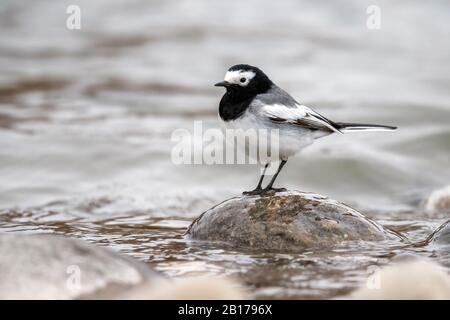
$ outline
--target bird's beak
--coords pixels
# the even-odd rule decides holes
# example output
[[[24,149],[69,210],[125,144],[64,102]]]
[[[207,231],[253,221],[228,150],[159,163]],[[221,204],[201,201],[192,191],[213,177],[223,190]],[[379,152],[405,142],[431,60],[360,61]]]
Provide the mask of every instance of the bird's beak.
[[[219,87],[227,87],[231,84],[230,83],[226,81],[223,81],[219,82],[215,84],[214,85],[214,86]]]

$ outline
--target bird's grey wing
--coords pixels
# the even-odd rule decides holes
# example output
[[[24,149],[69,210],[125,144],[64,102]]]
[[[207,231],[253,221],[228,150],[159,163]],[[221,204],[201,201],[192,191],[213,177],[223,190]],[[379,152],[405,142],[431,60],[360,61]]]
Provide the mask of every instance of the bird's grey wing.
[[[318,130],[342,133],[339,129],[336,124],[326,118],[308,107],[300,104],[286,92],[277,86],[274,85],[267,93],[259,95],[254,100],[253,105],[259,109],[259,112],[270,120],[277,123],[289,123],[314,130]]]
[[[260,104],[260,110],[262,115],[270,119],[271,121],[279,123],[287,123],[315,130],[329,131],[331,132],[342,133],[335,124],[313,110],[303,105],[297,104],[293,106],[287,106],[283,104]]]

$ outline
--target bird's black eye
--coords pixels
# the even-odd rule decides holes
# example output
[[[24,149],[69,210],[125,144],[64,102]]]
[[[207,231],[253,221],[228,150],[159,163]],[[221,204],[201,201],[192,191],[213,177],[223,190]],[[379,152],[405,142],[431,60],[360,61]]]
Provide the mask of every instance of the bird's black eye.
[[[243,83],[247,82],[246,81],[246,79],[247,78],[244,77],[240,78],[240,82]]]

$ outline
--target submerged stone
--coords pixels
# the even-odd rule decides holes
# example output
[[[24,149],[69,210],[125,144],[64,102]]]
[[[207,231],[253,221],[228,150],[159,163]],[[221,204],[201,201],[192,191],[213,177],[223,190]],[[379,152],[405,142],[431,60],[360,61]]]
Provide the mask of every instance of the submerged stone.
[[[0,300],[7,299],[239,299],[245,297],[244,290],[232,280],[212,278],[169,279],[156,272],[146,264],[105,248],[79,240],[54,235],[6,234],[0,234]]]
[[[50,235],[0,234],[0,299],[68,299],[83,298],[112,297],[126,289],[141,283],[153,281],[162,277],[144,264],[120,254],[79,240],[66,238],[61,236]]]
[[[360,240],[371,241],[389,239],[402,239],[399,235],[381,226],[350,207],[331,199],[316,194],[293,191],[287,191],[274,194],[269,194],[261,196],[246,196],[231,198],[206,211],[193,222],[188,229],[187,234],[190,239],[229,243],[233,246],[242,248],[289,252],[296,252],[314,248],[330,248],[343,241],[354,240]]]
[[[376,270],[372,276],[374,280],[369,287],[367,280],[362,283],[359,289],[351,293],[349,297],[342,297],[345,298],[379,300],[411,300],[450,299],[450,277],[442,266],[432,261],[420,258],[416,258],[405,261],[393,263]]]

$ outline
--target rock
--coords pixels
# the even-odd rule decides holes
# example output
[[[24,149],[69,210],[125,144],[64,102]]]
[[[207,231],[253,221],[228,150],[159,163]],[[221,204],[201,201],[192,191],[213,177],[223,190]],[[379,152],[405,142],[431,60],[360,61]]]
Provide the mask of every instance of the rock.
[[[418,299],[450,299],[450,278],[444,269],[439,265],[433,262],[422,259],[418,259],[415,261],[407,261],[385,266],[370,276],[369,280],[360,285],[362,286],[351,294],[349,298],[358,299],[370,299],[374,300],[399,299],[407,300]]]
[[[51,235],[0,234],[0,299],[65,299],[103,297],[110,297],[130,287],[144,282],[149,283],[162,277],[144,264],[112,251],[78,240]]]
[[[450,220],[448,220],[434,231],[427,239],[426,242],[427,245],[443,248],[450,248]]]
[[[431,194],[425,202],[425,209],[430,212],[434,212],[441,211],[447,212],[450,211],[450,186],[447,186],[447,187],[437,190],[431,193]]]
[[[164,277],[150,268],[147,264],[131,259],[126,256],[92,244],[79,240],[52,235],[0,234],[0,299],[143,299],[238,299],[246,297],[245,291],[235,282],[229,279],[207,278],[197,278],[172,280]]]
[[[274,251],[295,252],[313,248],[330,248],[342,241],[349,240],[380,240],[392,238],[400,239],[399,235],[366,218],[355,210],[343,204],[319,195],[294,191],[288,191],[270,195],[258,196],[246,196],[231,198],[206,211],[192,223],[188,229],[187,234],[190,239],[211,241],[228,243],[236,247]]]

